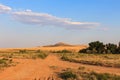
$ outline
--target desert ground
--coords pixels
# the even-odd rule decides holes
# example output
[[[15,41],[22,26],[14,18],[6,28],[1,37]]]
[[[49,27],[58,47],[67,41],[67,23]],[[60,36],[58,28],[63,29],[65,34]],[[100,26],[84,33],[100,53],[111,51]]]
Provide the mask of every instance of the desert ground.
[[[96,65],[79,62],[72,61],[72,59],[78,59],[80,58],[83,60],[81,61],[86,60],[85,57],[85,55],[83,59],[80,57],[78,58],[78,56],[73,58],[74,54],[78,54],[77,51],[86,47],[86,46],[82,45],[84,46],[73,46],[67,47],[69,46],[50,47],[44,47],[26,48],[20,48],[12,49],[14,48],[4,49],[0,49],[0,57],[1,61],[4,57],[5,59],[3,60],[7,60],[11,59],[12,62],[7,64],[11,64],[4,67],[5,66],[0,66],[0,80],[97,80],[92,77],[92,79],[88,79],[91,78],[91,72],[94,72],[98,74],[102,74],[106,73],[108,74],[117,76],[117,78],[111,80],[119,80],[120,72],[120,68],[118,67]],[[76,77],[69,77],[69,75],[67,79],[67,76],[61,77],[61,73],[62,73],[68,70],[69,71],[70,71],[77,75],[77,79]],[[69,54],[73,55],[70,62],[69,58],[68,60],[61,59],[65,54],[69,56],[70,56]],[[64,50],[69,50],[72,52],[70,53],[57,53],[58,49],[59,51]],[[41,54],[44,54],[48,55],[44,57],[43,55],[41,58]],[[107,62],[112,61],[112,58],[110,61],[108,58]],[[22,52],[20,50],[26,50]],[[104,80],[108,80],[110,79],[103,79]],[[87,76],[89,78],[84,78]],[[94,59],[95,61],[97,60],[95,59]],[[99,80],[103,80],[101,79],[99,79]],[[39,52],[39,56],[38,54]],[[86,75],[83,75],[84,74]]]

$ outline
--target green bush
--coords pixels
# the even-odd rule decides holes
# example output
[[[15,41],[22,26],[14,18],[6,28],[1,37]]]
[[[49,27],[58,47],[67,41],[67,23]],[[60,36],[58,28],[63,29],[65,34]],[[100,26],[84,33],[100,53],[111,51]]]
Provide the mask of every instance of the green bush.
[[[0,64],[6,64],[6,61],[4,59],[0,59]]]
[[[19,50],[19,53],[26,53],[28,51],[24,49],[25,50]]]
[[[77,77],[77,75],[71,71],[66,71],[60,74],[61,78],[65,80],[72,79],[76,79]]]
[[[0,60],[0,67],[6,67],[11,66],[12,60],[13,59],[3,58],[1,59]]]
[[[94,73],[96,72],[91,72],[90,75],[94,75],[95,76],[97,80],[108,80],[110,77],[110,75],[106,73],[102,74]]]
[[[43,53],[38,53],[37,56],[38,58],[45,59],[48,55],[49,54]]]
[[[41,50],[37,50],[36,53],[43,53],[43,51]]]
[[[120,76],[107,73],[102,73],[90,72],[78,71],[75,73],[79,74],[77,76],[82,78],[77,80],[120,80]]]
[[[54,53],[72,53],[72,51],[66,50],[61,50],[57,51],[54,51]]]
[[[78,52],[80,53],[86,53],[87,51],[87,49],[83,49]]]
[[[61,58],[62,60],[67,61],[70,59],[65,55],[64,54]]]
[[[92,72],[88,75],[90,75],[89,78],[92,76],[96,77],[97,80],[120,80],[120,76],[110,74],[106,73],[100,73]],[[93,80],[95,79],[90,79]]]

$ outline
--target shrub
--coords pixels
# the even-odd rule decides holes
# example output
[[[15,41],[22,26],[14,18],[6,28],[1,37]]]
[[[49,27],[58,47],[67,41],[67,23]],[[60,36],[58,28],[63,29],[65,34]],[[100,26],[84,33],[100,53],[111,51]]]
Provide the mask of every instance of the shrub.
[[[65,55],[64,54],[61,58],[62,60],[67,61],[70,59]]]
[[[1,59],[0,60],[0,67],[6,67],[11,66],[12,60],[12,59],[3,58]]]
[[[0,59],[0,64],[6,64],[6,61],[2,59]]]
[[[96,76],[96,79],[99,80],[107,80],[111,77],[109,77],[110,75],[106,73],[102,74],[94,73],[96,72],[91,72],[90,75],[92,75]]]
[[[69,79],[76,79],[77,77],[77,75],[71,71],[66,71],[60,74],[61,78],[66,80]]]
[[[80,53],[86,53],[87,49],[83,49],[78,52]]]
[[[19,53],[24,53],[28,52],[24,49],[25,50],[19,50]]]
[[[72,51],[67,50],[63,49],[65,50],[55,51],[53,52],[55,53],[72,53]]]
[[[110,44],[106,44],[106,47],[108,52],[106,53],[110,53],[109,52],[114,54],[118,52],[116,52],[117,48],[117,46],[118,45],[114,44],[108,43]]]
[[[37,56],[38,58],[45,59],[48,55],[49,54],[43,53],[38,53]]]
[[[97,73],[92,71],[92,72],[84,72],[84,71],[79,71],[79,72],[77,72],[79,76],[78,77],[80,76],[82,79],[81,80],[120,80],[120,76],[117,75],[109,74],[108,73]],[[80,80],[80,79],[79,80]]]
[[[120,80],[120,76],[110,74],[106,73],[101,73],[91,72],[90,75],[94,75],[95,76],[97,80]]]
[[[37,50],[36,53],[43,53],[43,51],[39,50]]]

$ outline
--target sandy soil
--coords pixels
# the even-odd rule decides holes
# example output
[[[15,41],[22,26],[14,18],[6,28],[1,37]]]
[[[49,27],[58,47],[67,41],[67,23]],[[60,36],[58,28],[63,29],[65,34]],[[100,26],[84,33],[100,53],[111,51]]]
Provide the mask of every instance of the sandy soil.
[[[86,65],[75,63],[70,62],[62,61],[55,55],[52,54],[50,55],[45,59],[44,60],[40,59],[15,59],[14,61],[18,62],[20,63],[15,66],[7,68],[3,71],[0,72],[0,80],[52,80],[52,79],[53,76],[55,80],[60,80],[57,77],[56,72],[59,72],[64,69],[69,68],[77,69],[81,66],[83,66],[88,70],[95,71],[101,73],[108,73],[120,75],[120,69],[116,68],[100,67],[98,66]],[[49,79],[50,77],[51,79]]]

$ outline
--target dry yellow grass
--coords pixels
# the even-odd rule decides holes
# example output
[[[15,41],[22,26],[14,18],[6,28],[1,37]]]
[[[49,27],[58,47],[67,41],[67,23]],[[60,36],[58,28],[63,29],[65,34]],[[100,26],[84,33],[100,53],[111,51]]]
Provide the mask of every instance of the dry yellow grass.
[[[51,52],[46,52],[48,53],[48,56],[44,59],[39,58],[37,57],[36,59],[36,56],[39,52],[40,54],[45,53],[47,53],[43,51],[53,51],[68,50],[77,52],[81,49],[88,47],[86,46],[83,45],[79,46],[67,46],[49,47],[43,47],[25,48],[14,48],[0,49],[0,57],[9,58],[13,60],[13,62],[18,63],[16,66],[12,66],[4,69],[4,71],[1,71],[0,75],[0,80],[4,79],[5,80],[39,80],[44,80],[46,79],[51,80],[53,79],[48,79],[52,77],[56,80],[64,80],[62,79],[58,79],[60,78],[58,74],[59,73],[66,69],[72,69],[76,71],[82,67],[82,69],[84,68],[88,73],[93,71],[97,73],[102,73],[100,74],[106,73],[118,75],[120,75],[120,69],[115,67],[98,66],[98,65],[85,64],[77,62],[77,63],[74,61],[89,61],[91,63],[96,62],[105,63],[105,62],[110,63],[111,66],[111,61],[113,64],[113,61],[118,62],[120,61],[120,59],[118,55],[108,54],[109,55],[105,54],[98,55],[92,54],[80,54],[74,53],[76,54],[70,53],[57,54],[51,53],[53,54],[49,54]],[[62,56],[64,56],[69,58],[70,59],[75,60],[72,62],[64,61],[59,58]],[[24,55],[21,51],[20,53],[21,50],[26,50],[26,52],[24,52]],[[116,79],[112,79],[110,80],[114,80]],[[41,52],[38,51],[41,50]],[[82,79],[77,79],[80,80]],[[104,62],[102,61],[106,61]]]
[[[81,49],[88,47],[83,45],[82,45],[80,46],[65,46],[53,47],[40,47],[41,50],[43,50],[47,51],[45,50],[49,51],[53,51],[64,50],[68,50],[72,51],[77,52]]]
[[[48,51],[52,51],[65,50],[69,50],[74,52],[78,52],[79,50],[87,47],[86,45],[80,45],[78,46],[64,46],[50,47],[40,47],[26,48],[2,48],[0,49],[0,53],[4,53],[2,52],[6,53],[11,52],[15,52],[21,50],[25,50],[23,49],[28,50],[37,50]]]
[[[78,53],[80,54],[75,53],[77,54],[66,54],[62,55],[62,59],[64,60],[73,62],[78,63],[86,64],[91,65],[101,66],[108,67],[113,67],[120,68],[120,55],[118,54],[86,54]]]

